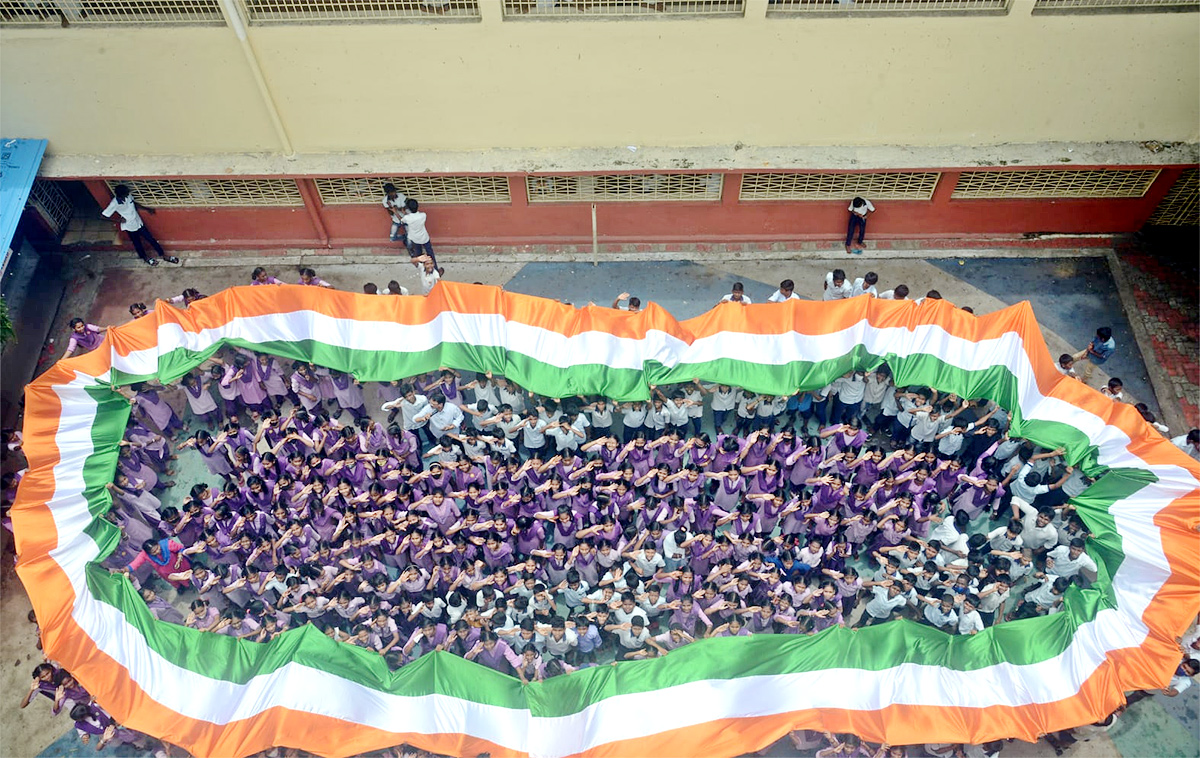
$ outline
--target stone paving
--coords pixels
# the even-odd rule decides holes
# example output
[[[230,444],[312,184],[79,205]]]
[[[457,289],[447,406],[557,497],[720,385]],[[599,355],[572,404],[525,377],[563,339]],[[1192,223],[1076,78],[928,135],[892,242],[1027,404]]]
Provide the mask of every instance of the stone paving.
[[[1140,320],[1150,337],[1150,352],[1142,345],[1143,353],[1152,352],[1153,356],[1147,355],[1147,361],[1155,361],[1166,373],[1168,393],[1157,387],[1161,406],[1173,402],[1180,410],[1188,429],[1174,429],[1172,434],[1181,434],[1189,429],[1200,427],[1200,366],[1198,362],[1200,334],[1200,309],[1198,305],[1196,280],[1178,267],[1154,255],[1143,245],[1131,240],[1116,245],[1117,256],[1126,273],[1138,307],[1127,315],[1131,318]]]
[[[1031,240],[1019,248],[986,248],[982,240],[886,241],[868,247],[863,256],[849,256],[828,242],[793,243],[781,251],[772,243],[695,245],[673,253],[662,245],[610,246],[600,266],[545,261],[555,252],[590,261],[591,246],[470,249],[475,255],[453,256],[439,248],[452,279],[502,285],[512,290],[582,302],[592,299],[605,303],[629,283],[682,317],[704,311],[736,280],[742,280],[758,302],[784,276],[795,278],[804,297],[820,298],[818,282],[829,266],[878,271],[882,280],[938,288],[947,298],[985,313],[1015,301],[1014,292],[1040,275],[1052,258],[1061,265],[1051,272],[1056,289],[1043,299],[1032,298],[1049,347],[1060,352],[1077,345],[1095,325],[1072,322],[1069,316],[1100,289],[1113,288],[1111,281],[1094,276],[1104,260],[1090,257],[1114,250],[1111,239]],[[300,257],[342,289],[357,290],[365,280],[382,284],[394,276],[410,287],[415,284],[406,255],[397,260],[395,251],[339,251],[318,255],[313,251],[281,251],[277,255],[229,251],[209,251],[187,259],[182,269],[146,269],[129,253],[98,254],[73,283],[59,313],[57,335],[64,331],[66,318],[78,314],[97,324],[123,323],[127,302],[176,294],[184,285],[210,292],[245,281],[255,256],[270,258],[266,265],[289,280]],[[1162,370],[1191,424],[1196,425],[1197,375],[1196,365],[1197,305],[1195,287],[1137,245],[1117,250],[1131,297],[1124,297],[1109,310],[1125,305],[1126,315],[1149,333],[1151,345],[1130,346],[1123,359],[1133,361],[1145,354],[1147,371]],[[1073,746],[1066,755],[1090,758],[1136,758],[1147,755],[1200,756],[1200,744],[1194,736],[1200,704],[1199,687],[1176,699],[1154,696],[1135,705],[1112,731]],[[49,757],[93,754],[92,748],[81,746],[67,724],[31,707],[5,723],[1,755]],[[30,607],[8,565],[0,569],[4,592],[0,647],[12,662],[4,680],[6,687],[22,687],[37,656],[25,615]],[[1004,750],[1005,757],[1043,758],[1053,754],[1046,744],[1013,743]],[[810,755],[781,742],[767,753],[778,758]],[[658,264],[615,263],[627,257],[660,260]],[[662,261],[666,257],[698,259],[692,263]],[[1121,370],[1127,377],[1138,373],[1136,364]],[[976,247],[974,256],[958,252]],[[1023,256],[1044,259],[1036,264]]]

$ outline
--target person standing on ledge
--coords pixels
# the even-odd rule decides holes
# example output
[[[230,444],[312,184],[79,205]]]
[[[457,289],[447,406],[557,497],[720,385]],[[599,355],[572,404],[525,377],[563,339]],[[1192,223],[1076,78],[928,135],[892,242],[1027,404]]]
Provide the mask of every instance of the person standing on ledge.
[[[845,245],[846,254],[861,254],[864,241],[867,214],[876,210],[871,202],[861,197],[854,197],[848,208],[850,214],[848,224]],[[857,247],[852,247],[856,231],[857,233]]]
[[[121,184],[114,187],[114,197],[102,213],[104,217],[111,218],[115,212],[121,217],[120,229],[127,233],[139,257],[149,266],[158,266],[158,260],[147,256],[142,240],[149,243],[162,259],[177,265],[180,260],[174,256],[168,256],[146,226],[138,211],[143,210],[152,215],[156,213],[154,209],[143,206],[135,201],[128,186]]]
[[[391,223],[389,237],[391,242],[399,242],[408,248],[407,228],[401,218],[408,212],[405,206],[407,197],[399,191],[393,183],[384,183],[383,188],[385,195],[381,204],[389,216]]]
[[[418,201],[409,197],[405,202],[405,213],[401,217],[401,221],[407,229],[407,246],[410,258],[415,259],[422,255],[428,256],[440,275],[443,271],[437,264],[430,237],[426,227],[427,213],[420,211]]]

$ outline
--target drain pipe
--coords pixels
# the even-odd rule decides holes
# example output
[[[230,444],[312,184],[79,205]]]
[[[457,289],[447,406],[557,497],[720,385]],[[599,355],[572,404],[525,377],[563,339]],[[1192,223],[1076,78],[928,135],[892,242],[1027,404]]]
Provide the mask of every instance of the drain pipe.
[[[598,242],[597,211],[595,202],[591,206],[592,243],[593,259],[593,266],[598,266],[599,251]]]
[[[235,33],[268,113],[273,127],[281,144],[285,158],[294,158],[296,154],[289,136],[279,114],[275,102],[264,77],[258,60],[248,40],[246,29],[236,0],[220,0],[228,25]]]

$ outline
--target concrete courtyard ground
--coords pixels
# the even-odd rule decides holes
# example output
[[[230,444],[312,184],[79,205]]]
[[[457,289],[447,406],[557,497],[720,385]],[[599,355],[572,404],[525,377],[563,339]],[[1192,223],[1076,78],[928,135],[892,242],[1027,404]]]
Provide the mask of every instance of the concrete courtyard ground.
[[[851,279],[873,269],[880,275],[881,290],[905,282],[916,297],[936,288],[947,299],[983,314],[1023,300],[1030,300],[1052,355],[1081,350],[1098,326],[1112,326],[1118,345],[1118,352],[1092,384],[1100,385],[1110,374],[1122,378],[1129,396],[1148,405],[1180,435],[1195,407],[1194,383],[1195,337],[1187,343],[1189,322],[1158,306],[1157,279],[1146,266],[1131,270],[1108,249],[1046,250],[983,250],[938,252],[868,250],[865,255],[792,256],[774,250],[754,258],[706,253],[653,260],[632,260],[639,254],[608,256],[595,266],[586,255],[552,256],[459,255],[442,258],[448,280],[500,285],[510,290],[584,305],[590,301],[606,306],[622,290],[657,303],[680,318],[694,317],[711,307],[740,280],[752,301],[762,303],[784,277],[793,279],[800,297],[820,300],[822,278],[832,267],[844,268]],[[144,267],[131,254],[95,253],[77,266],[78,276],[56,316],[55,334],[59,348],[65,344],[67,321],[75,315],[102,326],[126,321],[128,303],[175,295],[188,286],[207,293],[248,282],[251,268],[261,264],[285,281],[295,281],[299,258],[256,259],[250,254],[186,257],[183,266]],[[29,672],[40,659],[26,597],[7,555],[0,572],[0,665],[0,686],[10,701],[0,724],[0,757],[91,755],[95,751],[79,744],[64,715],[54,719],[41,701],[20,712],[14,706],[27,687]],[[1200,686],[1175,699],[1155,696],[1134,705],[1113,730],[1074,745],[1066,755],[1095,757],[1200,756]],[[366,255],[302,259],[338,288],[358,292],[366,281],[383,287],[391,278],[417,292],[417,277],[406,256],[395,258]],[[1004,750],[1004,756],[1050,756],[1053,752],[1044,744],[1013,743]],[[1175,295],[1195,314],[1195,291]],[[789,746],[776,745],[770,755],[797,755]],[[1184,355],[1168,366],[1169,350]]]

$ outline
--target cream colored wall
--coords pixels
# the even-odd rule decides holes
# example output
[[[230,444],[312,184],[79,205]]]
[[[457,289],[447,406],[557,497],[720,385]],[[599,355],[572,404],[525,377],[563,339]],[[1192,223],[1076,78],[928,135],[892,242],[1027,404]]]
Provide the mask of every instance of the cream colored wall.
[[[289,134],[298,152],[669,145],[985,145],[1015,142],[1198,141],[1200,134],[1200,45],[1195,14],[1030,16],[1027,0],[1017,0],[1012,13],[1002,17],[743,19],[454,23],[252,27],[249,34]],[[46,136],[54,153],[182,154],[274,150],[279,144],[234,36],[227,28],[5,30],[0,37],[0,129],[5,135]]]

